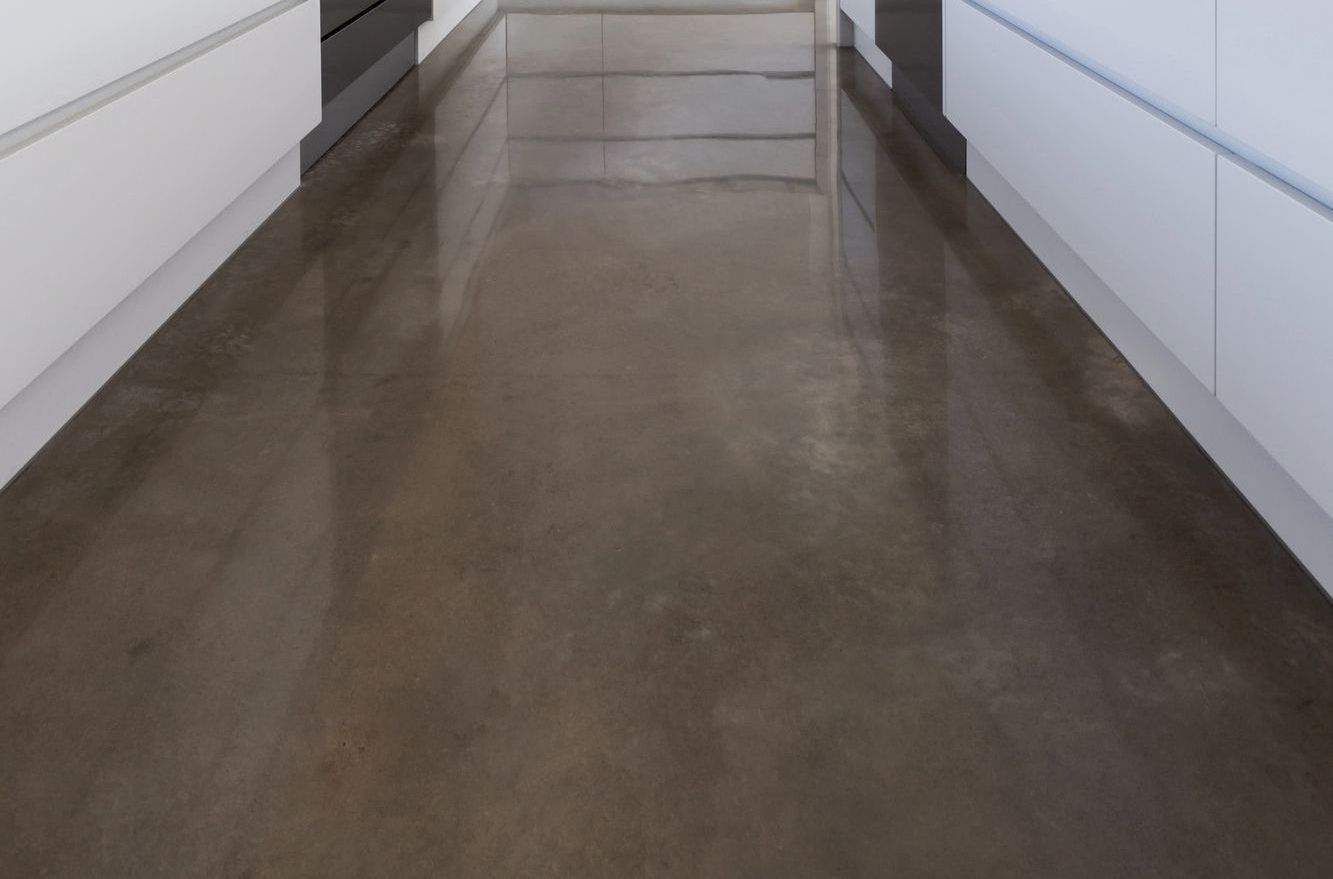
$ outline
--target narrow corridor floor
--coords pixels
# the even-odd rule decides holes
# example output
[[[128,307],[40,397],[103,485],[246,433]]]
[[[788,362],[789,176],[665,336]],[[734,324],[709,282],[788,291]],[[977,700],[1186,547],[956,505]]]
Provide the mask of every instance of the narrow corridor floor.
[[[483,14],[398,87],[0,498],[0,874],[17,877],[793,877],[1327,877],[1333,874],[1333,608],[987,203],[932,155],[861,60],[817,45],[816,15]]]

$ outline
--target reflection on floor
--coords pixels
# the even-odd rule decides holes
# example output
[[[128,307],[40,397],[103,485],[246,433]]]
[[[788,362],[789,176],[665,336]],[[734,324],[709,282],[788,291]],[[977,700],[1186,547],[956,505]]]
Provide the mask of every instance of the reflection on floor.
[[[302,188],[0,498],[0,872],[14,876],[903,877],[1327,876],[1333,865],[1333,609],[984,201],[931,154],[860,60],[816,45],[821,12],[708,16],[598,14],[479,16],[406,80],[310,176]]]
[[[510,14],[478,50],[486,57],[503,55],[503,85],[480,123],[492,135],[504,131],[503,180],[518,183],[589,181],[660,183],[770,179],[815,186],[814,14],[798,13],[766,15]]]

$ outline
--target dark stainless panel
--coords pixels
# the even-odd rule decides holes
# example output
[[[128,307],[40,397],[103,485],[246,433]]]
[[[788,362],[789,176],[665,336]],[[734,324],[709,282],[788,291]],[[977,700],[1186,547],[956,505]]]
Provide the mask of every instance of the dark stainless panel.
[[[415,31],[430,15],[428,0],[385,0],[323,41],[323,100],[326,105],[348,86]]]
[[[876,45],[893,61],[895,76],[901,71],[910,79],[918,92],[937,110],[943,111],[943,53],[942,0],[876,0]]]
[[[339,27],[374,6],[379,0],[321,0],[321,35],[326,36]]]
[[[301,165],[304,173],[320,158],[414,66],[416,61],[416,41],[414,33],[403,40],[324,106],[322,122],[301,141]]]
[[[964,170],[966,163],[966,140],[943,116],[943,41],[942,0],[876,0],[876,44],[893,63],[894,90],[904,111],[940,155],[957,170]]]

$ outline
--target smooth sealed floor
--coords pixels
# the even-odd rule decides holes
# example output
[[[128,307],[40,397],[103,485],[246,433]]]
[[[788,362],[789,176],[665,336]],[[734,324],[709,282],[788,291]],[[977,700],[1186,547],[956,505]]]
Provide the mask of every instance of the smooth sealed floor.
[[[0,498],[0,873],[7,877],[941,877],[1327,877],[1333,874],[1333,608],[1101,336],[974,190],[935,159],[861,60],[815,46],[816,15],[797,12],[720,17],[588,14],[481,16],[394,91]]]

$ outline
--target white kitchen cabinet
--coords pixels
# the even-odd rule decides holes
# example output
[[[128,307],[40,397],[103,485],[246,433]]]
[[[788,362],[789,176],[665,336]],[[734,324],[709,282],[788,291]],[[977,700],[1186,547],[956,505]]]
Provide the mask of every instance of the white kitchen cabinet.
[[[71,0],[48,2],[21,2],[6,10],[4,27],[0,29],[0,134],[69,103],[274,5],[274,0]]]
[[[875,34],[876,0],[841,0],[840,7],[843,13],[847,15],[856,26],[873,41]]]
[[[7,403],[295,146],[321,118],[318,5],[306,1],[0,158],[0,308],[7,318],[0,322],[0,407]]]
[[[1222,403],[1326,512],[1333,514],[1333,212],[1236,160],[1223,158],[1218,165],[1217,394]]]
[[[985,12],[961,0],[946,0],[946,115],[980,153],[1203,385],[1211,389],[1214,383],[1215,147]]]
[[[1221,130],[1256,153],[1333,194],[1333,48],[1333,4],[1325,0],[1282,0],[1266,3],[1249,0],[1218,0],[1218,123]]]
[[[1215,120],[1215,0],[1037,0],[981,0],[981,4],[1042,40],[1091,63],[1154,104],[1166,105],[1208,124]]]

